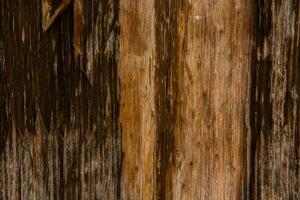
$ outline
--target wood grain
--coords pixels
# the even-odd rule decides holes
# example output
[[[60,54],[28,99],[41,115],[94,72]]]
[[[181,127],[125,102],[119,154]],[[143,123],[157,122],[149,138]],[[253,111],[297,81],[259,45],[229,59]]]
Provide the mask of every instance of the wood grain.
[[[43,28],[44,4],[56,8],[62,1],[56,0],[22,1],[18,0],[1,0],[0,5],[0,200],[31,199],[127,199],[131,200],[164,199],[208,200],[255,199],[300,199],[300,188],[299,95],[300,91],[299,52],[299,16],[300,6],[298,0],[85,0],[73,0],[44,33]]]
[[[299,1],[256,1],[254,14],[254,39],[252,79],[251,111],[250,117],[252,130],[251,158],[251,182],[250,199],[300,199],[300,175],[299,177],[300,157],[299,150],[300,146],[299,137],[299,100],[298,96],[300,87],[299,76],[299,60],[300,56],[299,51]]]
[[[120,60],[119,69],[121,84],[121,110],[120,117],[122,129],[122,199],[154,199],[155,175],[155,147],[156,141],[155,100],[154,79],[155,61],[154,20],[154,1],[150,0],[140,0],[134,1],[122,0],[121,3],[120,23],[122,23],[120,37]]]
[[[68,7],[54,22],[45,34],[42,29],[42,1],[14,1],[4,0],[0,2],[1,29],[0,52],[1,92],[0,102],[1,118],[0,192],[0,200],[17,199],[120,199],[121,148],[119,114],[119,79],[117,71],[117,61],[119,37],[119,1],[79,1],[83,4]],[[79,56],[77,45],[82,45],[82,54]],[[73,36],[74,29],[77,35],[75,42]],[[75,22],[73,16],[78,10],[83,13],[76,13]],[[53,5],[59,1],[52,1]]]

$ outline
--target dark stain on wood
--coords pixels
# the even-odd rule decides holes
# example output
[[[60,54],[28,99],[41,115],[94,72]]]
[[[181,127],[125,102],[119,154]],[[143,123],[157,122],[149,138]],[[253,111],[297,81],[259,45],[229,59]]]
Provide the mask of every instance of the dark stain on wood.
[[[45,34],[42,29],[42,8],[41,1],[27,1],[21,2],[4,0],[0,2],[1,29],[0,48],[0,107],[1,111],[0,122],[1,127],[0,142],[0,199],[30,199],[34,197],[38,199],[120,199],[121,148],[119,118],[119,83],[117,61],[119,34],[119,0],[101,1],[81,1],[84,12],[76,16],[76,24],[73,20],[74,10],[68,8]],[[77,56],[79,51],[76,46],[82,47],[82,56]],[[80,33],[74,33],[74,28],[77,23],[76,30],[82,29]],[[57,6],[58,1],[54,1],[52,5]],[[78,26],[78,20],[85,23]]]
[[[187,3],[174,1],[155,1],[155,33],[156,55],[155,86],[156,118],[157,128],[156,133],[157,137],[156,158],[156,193],[155,197],[158,199],[170,199],[174,198],[172,195],[173,179],[175,174],[173,169],[175,166],[176,153],[175,140],[175,127],[179,125],[178,117],[180,114],[181,97],[179,92],[180,88],[179,84],[182,84],[184,66],[183,61],[179,59],[185,57],[180,50],[181,40],[179,34],[179,18],[181,14],[186,14]]]
[[[7,109],[9,103],[7,98],[9,89],[8,86],[8,79],[7,68],[5,67],[4,52],[3,45],[3,41],[0,39],[0,156],[4,149],[7,137],[9,133],[10,127],[10,120],[9,113]],[[2,31],[0,31],[0,38],[3,38],[2,37]]]
[[[263,1],[254,1],[253,18],[254,16],[253,31],[254,44],[252,56],[252,77],[251,92],[250,115],[250,122],[252,134],[251,139],[250,180],[249,199],[299,199],[300,195],[299,191],[300,185],[299,166],[300,168],[299,157],[299,97],[298,99],[300,85],[299,60],[300,56],[299,51],[299,1],[285,1],[265,0]]]

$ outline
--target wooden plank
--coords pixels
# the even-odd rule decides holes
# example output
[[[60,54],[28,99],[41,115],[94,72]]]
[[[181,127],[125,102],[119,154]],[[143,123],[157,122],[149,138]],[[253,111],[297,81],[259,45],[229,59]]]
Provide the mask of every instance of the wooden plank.
[[[255,44],[253,51],[252,77],[251,114],[252,141],[251,146],[251,177],[250,181],[251,189],[249,198],[254,199],[300,199],[300,181],[299,170],[300,166],[299,117],[299,100],[298,96],[300,91],[299,60],[300,56],[299,51],[299,1],[285,1],[265,0],[255,2],[254,40]]]
[[[143,196],[148,187],[156,199],[235,199],[242,196],[243,185],[246,181],[246,166],[247,124],[246,119],[247,111],[246,107],[248,96],[251,58],[250,53],[251,29],[251,8],[250,1],[189,2],[185,1],[148,1],[142,4],[138,1],[124,1],[121,5],[121,62],[120,66],[121,86],[121,119],[123,135],[123,176],[122,189],[124,198],[143,199],[153,199],[152,195]],[[150,117],[149,109],[154,105],[154,116]],[[145,154],[144,148],[147,144],[149,154]],[[143,168],[145,162],[149,164],[147,169]],[[152,29],[156,30],[154,35],[150,34]],[[153,64],[155,68],[153,75]],[[149,182],[144,182],[148,178]]]
[[[66,9],[44,33],[42,29],[42,1],[4,1],[0,3],[1,28],[0,49],[0,78],[1,82],[0,113],[0,145],[6,144],[0,148],[0,199],[120,199],[121,148],[119,114],[119,83],[117,62],[119,35],[119,1],[87,1],[77,0],[73,11],[72,6]],[[56,1],[47,1],[54,5]]]
[[[209,1],[173,0],[98,0],[88,1],[80,0],[68,1],[54,21],[43,32],[43,2],[54,8],[60,4],[55,0],[21,1],[1,0],[0,5],[0,199],[206,199],[300,199],[299,102],[300,82],[299,69],[299,0],[214,0]]]
[[[172,71],[166,73],[165,78],[167,87],[159,95],[168,94],[166,106],[170,106],[165,111],[166,122],[173,118],[172,127],[158,133],[160,137],[162,156],[161,161],[167,170],[162,179],[157,180],[157,185],[165,178],[165,182],[160,185],[158,197],[169,199],[239,199],[242,194],[246,161],[245,152],[247,127],[246,122],[250,64],[250,46],[251,36],[250,32],[251,14],[251,8],[250,1],[241,1],[237,0],[229,1],[168,1],[157,3],[156,11],[158,17],[156,22],[158,31],[156,36],[158,56],[161,56],[158,62],[161,69],[167,71],[168,66]],[[166,123],[160,126],[166,127]]]
[[[155,178],[155,139],[156,129],[155,120],[154,81],[155,57],[154,24],[154,0],[139,0],[135,1],[125,0],[121,0],[121,14],[120,21],[121,25],[120,44],[120,61],[119,68],[121,84],[121,112],[120,116],[122,127],[122,193],[122,199],[153,199]]]

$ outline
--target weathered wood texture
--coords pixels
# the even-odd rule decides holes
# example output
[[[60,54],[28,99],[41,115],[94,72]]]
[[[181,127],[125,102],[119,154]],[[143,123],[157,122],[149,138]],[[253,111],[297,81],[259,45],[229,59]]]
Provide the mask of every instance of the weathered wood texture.
[[[246,163],[247,129],[246,124],[248,88],[251,59],[251,30],[251,6],[250,1],[174,1],[170,0],[162,1],[147,0],[145,1],[124,1],[121,5],[121,35],[120,39],[121,57],[120,63],[121,91],[121,115],[123,148],[124,154],[123,162],[122,195],[126,199],[239,199],[242,195],[242,186],[246,179]]]
[[[119,34],[119,0],[102,1],[98,0],[88,1],[82,1],[82,15],[78,16],[79,1],[73,2],[44,34],[42,27],[42,1],[0,0],[1,38],[0,42],[1,62],[0,68],[1,76],[0,96],[1,115],[0,195],[0,200],[15,199],[118,199],[120,194],[121,148],[119,114],[119,80],[117,72],[117,62]],[[76,49],[82,41],[82,56],[77,56]],[[61,1],[50,1],[54,7]],[[74,26],[74,19],[83,21]],[[72,37],[81,34],[82,37]],[[74,38],[78,40],[73,42]]]
[[[252,73],[250,116],[252,135],[250,167],[250,199],[300,199],[300,176],[299,172],[300,168],[300,132],[299,128],[300,122],[299,96],[300,92],[300,47],[299,40],[300,32],[299,25],[300,21],[299,14],[300,9],[298,0],[290,0],[286,1],[276,0],[264,0],[260,1],[255,1],[253,13],[254,23],[254,41]]]
[[[19,199],[205,199],[300,199],[300,164],[299,101],[300,83],[299,18],[300,4],[298,0],[74,0],[44,33],[42,19],[48,7],[42,6],[42,2],[51,2],[54,9],[61,4],[61,0],[0,0],[0,200]]]

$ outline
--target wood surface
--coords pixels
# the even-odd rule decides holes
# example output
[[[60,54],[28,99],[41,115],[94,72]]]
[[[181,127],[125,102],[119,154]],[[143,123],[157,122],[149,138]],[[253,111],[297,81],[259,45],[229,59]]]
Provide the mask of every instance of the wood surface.
[[[0,200],[30,199],[115,199],[142,200],[153,199],[216,200],[247,199],[252,200],[279,199],[300,200],[300,37],[300,0],[72,0],[0,0]]]

